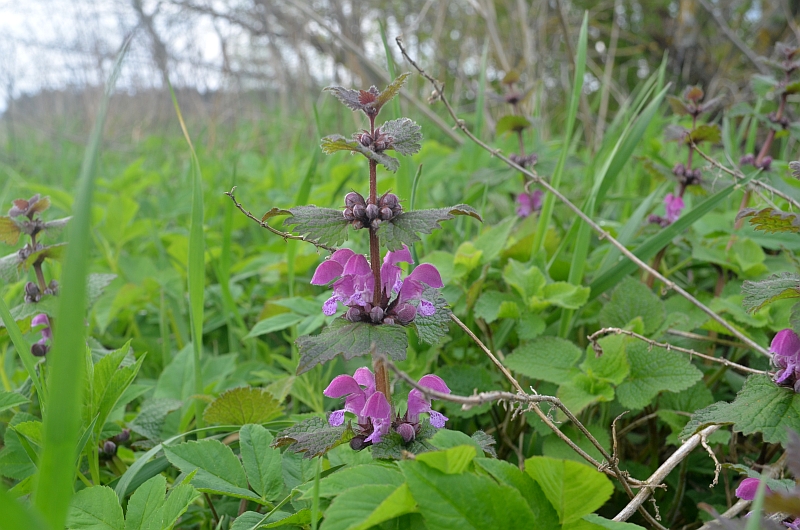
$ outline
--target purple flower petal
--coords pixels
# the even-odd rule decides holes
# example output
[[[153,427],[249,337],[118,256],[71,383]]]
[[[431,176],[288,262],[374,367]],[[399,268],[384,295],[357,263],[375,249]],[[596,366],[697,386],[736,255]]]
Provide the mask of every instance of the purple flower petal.
[[[328,299],[323,305],[323,314],[327,316],[331,316],[335,314],[337,310],[338,305],[337,301],[337,297],[335,295]]]
[[[402,269],[397,266],[390,263],[384,263],[381,267],[381,278],[382,288],[387,297],[390,296],[393,290],[399,290],[402,285],[402,281],[400,280]]]
[[[800,337],[791,329],[784,329],[776,334],[771,343],[770,350],[773,353],[777,356],[797,358],[800,354]]]
[[[357,381],[360,386],[366,387],[366,392],[368,396],[375,392],[375,381],[373,373],[369,369],[365,367],[360,367],[354,372],[353,378]]]
[[[343,275],[366,276],[371,274],[370,266],[365,256],[360,254],[355,254],[349,259],[344,267]]]
[[[410,421],[414,422],[418,421],[418,417],[420,413],[426,412],[430,411],[431,404],[430,400],[426,399],[423,393],[416,389],[412,389],[409,393],[407,405],[407,414]]]
[[[33,317],[31,321],[31,327],[33,327],[41,325],[45,325],[49,327],[49,320],[46,314],[42,313],[43,314],[38,314]]]
[[[344,418],[345,410],[332,411],[328,419],[329,425],[333,426],[333,427],[342,425],[344,422]]]
[[[336,251],[331,255],[330,259],[334,261],[339,263],[343,268],[348,260],[355,254],[352,250],[345,248]]]
[[[411,424],[407,423],[402,423],[396,427],[396,433],[400,434],[404,441],[407,443],[414,439],[416,435],[415,429]]]
[[[400,262],[405,262],[410,264],[414,263],[412,256],[407,246],[404,244],[402,249],[397,251],[391,251],[387,252],[384,258],[384,264],[391,264],[393,265]]]
[[[671,223],[675,222],[679,217],[681,212],[685,205],[682,197],[674,195],[670,193],[666,196],[664,201],[667,220]]]
[[[736,490],[735,495],[741,499],[746,500],[753,500],[755,497],[761,480],[757,478],[745,478]],[[771,492],[768,486],[767,488],[767,492]]]
[[[393,311],[393,313],[401,324],[407,324],[413,321],[416,315],[417,310],[413,305],[406,303],[401,303],[397,305]]]
[[[443,283],[439,272],[434,265],[427,264],[422,264],[416,267],[412,273],[407,278],[407,283],[409,280],[426,284],[431,287],[438,288],[443,288]]]
[[[443,393],[449,394],[451,391],[443,380],[438,376],[431,374],[427,374],[420,379],[418,383],[419,385],[432,390]]]
[[[349,395],[363,393],[363,391],[356,380],[351,375],[339,375],[333,379],[326,389],[322,392],[326,397],[336,398],[343,397]]]
[[[516,198],[517,205],[516,212],[518,216],[524,218],[530,216],[533,211],[532,201],[530,195],[527,193],[519,193]]]
[[[448,418],[442,414],[436,411],[430,410],[429,413],[430,421],[431,425],[437,428],[443,428]]]
[[[321,263],[317,268],[311,280],[311,284],[316,285],[325,285],[342,276],[343,268],[341,264],[336,261],[330,259]]]
[[[436,310],[434,304],[426,300],[422,299],[421,298],[418,309],[419,314],[425,317],[432,316]]]
[[[362,415],[370,418],[374,420],[389,420],[391,413],[391,407],[383,393],[379,392],[375,392],[368,399],[362,411]]]

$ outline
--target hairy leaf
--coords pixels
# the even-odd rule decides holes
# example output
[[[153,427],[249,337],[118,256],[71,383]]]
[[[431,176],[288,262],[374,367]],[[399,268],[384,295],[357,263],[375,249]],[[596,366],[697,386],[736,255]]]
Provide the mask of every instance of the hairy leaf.
[[[430,234],[435,229],[442,228],[439,222],[452,219],[457,215],[468,215],[482,222],[481,217],[476,210],[464,203],[447,208],[424,210],[416,210],[402,213],[396,216],[388,222],[381,223],[378,233],[382,241],[390,251],[400,250],[404,244],[409,246],[420,240],[419,233]]]
[[[479,444],[484,453],[489,455],[494,458],[497,458],[497,454],[494,447],[496,444],[496,440],[490,435],[481,430],[478,430],[470,437],[474,440]]]
[[[748,378],[732,403],[718,402],[696,412],[681,433],[680,438],[686,438],[705,427],[714,424],[733,424],[733,429],[746,435],[760,432],[765,443],[787,443],[789,430],[800,431],[800,395],[791,389],[777,386],[768,375],[753,375]]]
[[[448,333],[451,312],[448,306],[446,299],[440,294],[439,290],[429,287],[424,290],[422,294],[423,299],[433,302],[435,309],[434,315],[428,316],[423,316],[418,313],[412,324],[420,340],[428,344],[435,345],[443,337]]]
[[[380,128],[381,132],[389,135],[392,139],[391,148],[403,155],[412,155],[418,152],[421,148],[422,135],[420,126],[408,118],[400,118],[384,123]]]
[[[265,423],[283,414],[280,404],[271,394],[263,389],[248,387],[238,387],[224,392],[207,407],[203,415],[205,421],[211,424],[227,424],[240,425]]]
[[[363,93],[370,93],[367,91],[361,91],[352,89],[348,89],[340,86],[330,86],[323,89],[325,91],[329,91],[347,107],[355,111],[361,110],[362,111],[367,112],[367,105],[363,102],[364,98]],[[370,98],[374,100],[375,94]]]
[[[531,126],[533,124],[528,119],[523,116],[517,115],[506,115],[499,119],[496,125],[496,135],[499,136],[507,132],[520,132]]]
[[[169,461],[184,473],[189,473],[198,470],[191,482],[199,491],[248,499],[257,502],[262,502],[258,495],[248,489],[248,481],[244,470],[239,460],[230,448],[218,440],[206,439],[198,441],[191,441],[169,447],[164,448],[165,455]]]
[[[165,423],[167,415],[171,412],[178,409],[182,406],[182,401],[168,398],[152,398],[144,402],[137,417],[127,425],[131,430],[144,437],[150,440],[157,441],[162,441],[161,433]]]
[[[354,435],[349,423],[335,427],[330,425],[327,420],[314,416],[276,434],[276,436],[272,446],[277,447],[288,446],[288,450],[297,453],[304,453],[304,457],[309,459],[323,454],[335,447],[352,439]]]
[[[736,216],[736,220],[747,217],[752,217],[749,221],[752,226],[757,230],[762,230],[770,233],[785,232],[800,232],[800,216],[794,213],[789,212],[785,212],[768,207],[760,210],[754,209],[744,209]]]
[[[401,361],[405,359],[407,346],[407,335],[404,327],[397,325],[374,325],[363,322],[352,323],[342,318],[333,321],[331,325],[323,330],[319,335],[299,337],[296,341],[299,350],[300,358],[297,370],[298,375],[308,371],[316,365],[331,360],[338,354],[342,354],[345,360],[369,354],[372,350],[374,344],[378,352],[387,355],[395,361]]]
[[[293,232],[325,245],[338,246],[347,240],[348,221],[342,216],[342,211],[329,208],[319,208],[313,205],[290,208],[288,212],[291,216],[282,223],[287,226],[294,226]]]
[[[18,226],[10,217],[4,216],[0,216],[0,242],[10,245],[16,245],[19,239],[21,232]]]
[[[769,303],[783,299],[800,297],[800,274],[787,272],[775,274],[764,280],[760,281],[745,281],[742,286],[742,291],[744,295],[743,305],[748,312],[753,312],[757,311]]]
[[[681,98],[667,94],[666,98],[674,114],[681,116],[690,114],[686,106],[685,102]]]
[[[685,141],[688,144],[692,142],[698,144],[702,142],[719,143],[721,140],[721,132],[718,125],[714,124],[701,124],[692,131],[689,134]]]
[[[507,367],[523,375],[533,378],[560,384],[568,382],[577,371],[576,364],[583,354],[580,348],[566,339],[549,336],[541,336],[530,342],[517,347],[511,355],[507,356],[505,363]]]
[[[634,318],[641,317],[645,327],[645,333],[649,334],[658,329],[666,317],[666,312],[663,302],[644,284],[633,278],[626,278],[614,290],[611,296],[611,301],[603,306],[599,316],[601,327],[616,327],[625,328]]]
[[[647,405],[661,391],[679,392],[692,386],[702,377],[702,373],[691,362],[688,356],[659,348],[651,347],[647,344],[640,342],[632,342],[626,345],[626,351],[630,367],[630,372],[627,378],[617,388],[617,396],[620,402],[625,408],[640,409]]]
[[[376,152],[364,146],[356,140],[349,140],[343,136],[337,134],[324,137],[321,141],[321,145],[322,151],[326,154],[331,154],[342,150],[360,153],[369,159],[381,164],[388,170],[394,172],[399,168],[399,161],[396,159],[383,153]]]
[[[376,459],[404,460],[404,453],[420,454],[435,450],[434,446],[428,441],[428,436],[424,436],[421,431],[416,438],[407,444],[399,434],[395,432],[391,432],[381,437],[381,442],[372,446],[372,456]],[[428,424],[424,424],[431,431],[436,431]]]
[[[401,74],[378,95],[375,101],[375,106],[378,111],[381,107],[397,95],[404,84],[406,79],[410,75],[410,71],[405,73]]]

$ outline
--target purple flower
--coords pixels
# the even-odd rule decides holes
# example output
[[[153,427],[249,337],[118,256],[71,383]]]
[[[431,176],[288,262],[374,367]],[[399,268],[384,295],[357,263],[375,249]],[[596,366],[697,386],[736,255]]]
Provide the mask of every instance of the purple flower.
[[[38,314],[31,319],[31,328],[42,326],[46,326],[41,329],[42,338],[31,346],[31,352],[34,356],[41,357],[45,356],[50,347],[50,342],[53,338],[52,331],[49,320],[46,314]]]
[[[425,397],[423,392],[415,388],[409,392],[408,401],[408,407],[406,415],[407,420],[411,423],[418,423],[418,418],[420,413],[428,413],[430,417],[430,424],[437,428],[443,428],[448,418],[441,414],[431,409],[431,400]],[[420,386],[439,392],[449,394],[450,390],[442,379],[435,375],[429,374],[422,377],[418,382]]]
[[[746,500],[753,500],[755,497],[761,480],[757,478],[744,478],[736,490],[735,495],[741,499]],[[770,487],[766,487],[766,492],[771,493]]]
[[[666,219],[670,224],[676,221],[679,217],[685,205],[682,197],[670,193],[666,196],[664,201],[666,214]]]
[[[357,416],[359,425],[366,422],[366,415],[362,413],[368,400],[376,391],[374,376],[369,369],[363,367],[356,370],[353,376],[347,375],[338,375],[323,392],[325,396],[333,398],[345,397],[345,405],[343,409],[332,412],[329,418],[329,424],[334,427],[344,423],[344,412],[351,412]]]
[[[779,370],[774,376],[773,381],[778,384],[795,387],[796,392],[800,390],[800,356],[800,337],[791,329],[784,329],[776,334],[772,341],[770,348],[770,352],[774,354],[772,361]]]
[[[310,282],[315,285],[323,285],[333,282],[333,294],[323,305],[323,313],[329,316],[335,314],[340,302],[349,308],[346,317],[352,321],[362,321],[408,324],[413,320],[418,312],[424,316],[431,316],[436,310],[432,302],[421,297],[425,287],[442,288],[443,284],[439,272],[433,265],[427,264],[418,265],[405,279],[401,279],[402,270],[397,264],[401,262],[414,263],[408,248],[404,245],[400,250],[387,252],[380,270],[381,283],[380,288],[381,302],[380,306],[373,307],[372,303],[375,289],[375,281],[367,258],[348,249],[341,249],[334,252],[330,258],[318,266]]]
[[[534,212],[540,210],[542,206],[542,200],[543,192],[537,189],[531,193],[520,193],[516,198],[517,205],[516,212],[519,217],[525,218],[529,216]]]

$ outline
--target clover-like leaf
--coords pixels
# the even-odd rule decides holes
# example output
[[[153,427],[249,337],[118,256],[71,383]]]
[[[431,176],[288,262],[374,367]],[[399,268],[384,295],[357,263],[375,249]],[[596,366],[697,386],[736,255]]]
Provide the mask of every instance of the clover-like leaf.
[[[364,146],[356,140],[349,140],[343,136],[337,134],[324,137],[321,141],[321,145],[322,151],[326,154],[331,154],[340,151],[348,151],[360,153],[369,159],[381,164],[388,170],[394,172],[399,168],[399,161],[396,159],[383,153],[379,153],[371,150]]]
[[[449,332],[450,312],[446,299],[441,295],[438,289],[427,287],[420,296],[424,299],[433,302],[436,311],[431,316],[423,316],[418,312],[412,324],[420,340],[426,343],[433,345],[437,344],[440,339]]]
[[[206,422],[210,424],[232,424],[236,425],[257,424],[263,424],[283,414],[280,404],[270,393],[261,388],[243,387],[238,387],[224,392],[207,407],[203,415]]]
[[[421,148],[421,142],[423,137],[421,131],[421,127],[409,118],[400,118],[386,122],[380,128],[381,132],[391,137],[391,148],[403,155],[412,155],[418,152]]]
[[[323,454],[335,447],[352,439],[354,434],[350,425],[331,426],[326,420],[318,417],[312,417],[280,432],[275,437],[272,447],[281,447],[288,446],[288,450],[297,453],[304,453],[304,457],[309,459]]]
[[[296,341],[300,356],[297,372],[298,376],[318,364],[326,362],[341,354],[345,360],[369,354],[374,346],[380,354],[384,354],[396,361],[405,360],[408,341],[405,328],[401,326],[384,324],[376,325],[364,322],[351,322],[339,317],[318,335],[314,336],[301,336]]]
[[[4,216],[0,216],[0,242],[10,245],[16,245],[19,239],[21,232],[20,228],[10,217]]]
[[[757,311],[767,304],[779,300],[789,298],[800,298],[800,276],[796,273],[784,272],[775,274],[764,280],[758,281],[745,281],[742,286],[742,291],[744,294],[743,305],[748,312],[753,312]]]
[[[389,221],[381,223],[378,233],[381,240],[389,250],[394,251],[401,249],[404,244],[408,246],[420,240],[419,233],[431,234],[434,229],[442,228],[440,222],[446,220],[453,219],[455,215],[468,215],[482,222],[481,217],[476,210],[464,203],[446,208],[423,210],[417,210],[404,212],[396,216]]]
[[[531,121],[523,116],[517,115],[506,115],[499,119],[496,126],[496,135],[499,136],[507,132],[521,132],[532,125]]]
[[[744,209],[736,216],[736,220],[751,216],[749,222],[757,230],[762,230],[769,233],[784,232],[800,232],[800,216],[794,213],[781,211],[768,207],[760,210],[756,209]]]
[[[690,132],[684,141],[688,144],[693,143],[698,144],[702,142],[719,143],[721,140],[721,132],[719,126],[715,124],[702,124]]]
[[[288,212],[291,216],[282,223],[287,226],[295,226],[292,230],[296,234],[301,235],[325,245],[338,246],[347,240],[347,231],[349,223],[343,216],[341,210],[326,208],[320,208],[309,204],[309,206],[298,206],[281,212]]]

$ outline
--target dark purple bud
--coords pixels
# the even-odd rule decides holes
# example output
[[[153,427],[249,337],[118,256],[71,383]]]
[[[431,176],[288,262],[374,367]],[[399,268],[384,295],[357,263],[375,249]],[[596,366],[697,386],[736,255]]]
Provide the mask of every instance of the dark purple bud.
[[[345,317],[348,321],[355,322],[360,322],[362,319],[363,313],[361,309],[357,307],[350,307],[346,313]]]
[[[378,323],[382,322],[384,315],[384,310],[380,307],[376,306],[371,309],[370,314],[370,318],[373,323]]]
[[[345,197],[345,204],[347,208],[353,208],[356,204],[365,205],[365,200],[363,196],[356,192],[349,192]]]
[[[119,443],[123,443],[129,440],[130,438],[130,430],[126,428],[127,429],[123,429],[121,433],[120,433],[114,437],[114,441],[119,444]]]
[[[377,230],[380,225],[381,221],[381,220],[376,218],[371,221],[370,225],[372,229]]]
[[[413,321],[416,315],[416,308],[412,305],[405,303],[401,303],[393,311],[396,318],[399,323],[403,325],[406,325]]]
[[[361,204],[356,204],[352,209],[354,217],[358,219],[364,219],[366,216],[366,206]]]
[[[49,347],[46,343],[42,342],[35,342],[31,347],[31,354],[37,357],[43,357],[49,352]]]
[[[740,165],[753,165],[755,161],[755,159],[754,155],[750,154],[746,154],[740,158]]]
[[[362,221],[358,220],[354,220],[351,224],[352,224],[353,228],[357,230],[360,229],[364,228],[364,225]]]
[[[58,289],[59,285],[57,281],[52,279],[45,290],[45,294],[56,295],[58,294]]]
[[[33,282],[27,282],[24,289],[25,293],[24,299],[26,303],[35,303],[40,301],[41,297],[41,293],[38,285]]]
[[[343,217],[347,220],[352,222],[355,218],[352,208],[349,207],[343,210]]]
[[[394,213],[391,208],[385,207],[384,207],[380,209],[380,219],[385,220],[390,220],[394,215]]]
[[[384,207],[392,208],[392,209],[400,206],[399,200],[396,194],[390,193],[385,193],[379,200],[379,206]]]
[[[396,432],[401,435],[404,441],[407,443],[415,439],[416,433],[414,428],[411,424],[407,423],[402,423],[396,427]]]
[[[366,206],[365,212],[368,219],[371,220],[378,218],[379,214],[379,209],[377,205],[371,203]]]
[[[383,321],[384,324],[389,325],[395,325],[395,320],[393,317],[387,316],[386,316]]]
[[[116,453],[117,448],[116,444],[112,441],[108,440],[104,442],[102,450],[106,455],[111,456],[115,455]]]
[[[675,164],[675,165],[672,170],[673,174],[677,176],[682,176],[685,174],[686,168],[684,164],[679,162],[680,163]]]
[[[765,156],[761,161],[759,168],[765,171],[769,170],[771,165],[771,163],[773,160],[771,156]]]
[[[357,435],[351,439],[349,443],[351,448],[356,451],[359,451],[370,445],[365,441],[366,437],[362,435]]]

